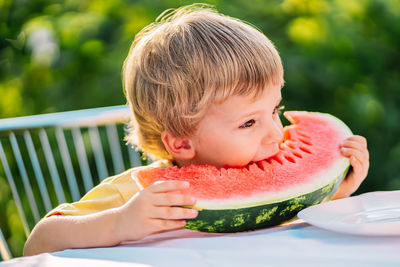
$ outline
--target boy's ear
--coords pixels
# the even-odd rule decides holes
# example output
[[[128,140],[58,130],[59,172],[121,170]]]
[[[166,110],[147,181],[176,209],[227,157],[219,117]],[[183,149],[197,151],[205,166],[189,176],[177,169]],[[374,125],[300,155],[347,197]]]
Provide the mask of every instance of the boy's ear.
[[[195,150],[191,140],[188,138],[176,137],[166,131],[165,131],[161,134],[161,138],[167,151],[173,156],[173,158],[185,160],[190,160],[194,158],[195,154]]]

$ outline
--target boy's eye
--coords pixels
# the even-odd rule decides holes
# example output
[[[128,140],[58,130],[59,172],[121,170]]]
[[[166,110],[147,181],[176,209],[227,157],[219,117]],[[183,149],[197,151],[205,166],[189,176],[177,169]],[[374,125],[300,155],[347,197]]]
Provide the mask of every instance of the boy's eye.
[[[250,127],[254,125],[255,121],[256,120],[252,119],[242,124],[239,128],[246,128]]]
[[[273,112],[274,116],[276,114],[280,115],[282,111],[285,107],[283,106],[279,106],[275,107],[275,108]]]

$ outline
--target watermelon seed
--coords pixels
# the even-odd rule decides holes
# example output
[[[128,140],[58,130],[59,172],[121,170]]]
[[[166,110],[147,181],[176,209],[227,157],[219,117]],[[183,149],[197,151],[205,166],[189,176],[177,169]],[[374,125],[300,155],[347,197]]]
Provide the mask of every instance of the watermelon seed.
[[[289,162],[296,163],[296,162],[293,157],[287,156],[285,154],[284,158],[285,156],[285,160],[286,158]]]
[[[270,158],[271,161],[274,160],[280,164],[283,165],[283,162],[281,158],[277,156],[272,156],[274,157]]]
[[[306,138],[310,138],[311,137],[307,134],[299,130],[297,132],[298,136],[299,135]]]
[[[264,171],[266,170],[264,166],[263,161],[260,161],[256,163],[259,168]],[[267,159],[266,160],[270,165],[271,162],[269,158]]]
[[[312,154],[312,152],[306,148],[301,146],[299,147],[301,151],[302,149],[302,151],[307,153]]]
[[[311,145],[310,146],[312,145],[309,140],[305,140],[304,138],[299,138],[299,140],[303,143],[307,145]]]
[[[275,159],[279,164],[283,165],[283,163],[281,159],[277,158]]]
[[[288,143],[287,141],[287,147],[291,148],[292,149],[296,149],[296,148],[292,143]]]
[[[299,158],[303,158],[301,155],[295,152],[293,152],[293,155]]]

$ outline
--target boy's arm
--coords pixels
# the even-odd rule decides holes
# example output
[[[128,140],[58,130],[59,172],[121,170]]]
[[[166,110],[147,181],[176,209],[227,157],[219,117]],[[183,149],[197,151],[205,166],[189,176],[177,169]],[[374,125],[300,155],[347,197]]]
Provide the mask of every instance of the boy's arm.
[[[181,228],[186,224],[185,219],[195,218],[198,214],[198,210],[187,208],[182,208],[182,206],[191,206],[195,204],[195,199],[188,196],[180,195],[172,193],[187,188],[190,184],[180,181],[165,181],[150,186],[137,193],[122,206],[87,215],[77,216],[54,216],[42,219],[36,226],[26,242],[24,250],[24,255],[32,255],[45,252],[52,252],[72,248],[100,247],[117,245],[122,242],[132,240],[139,240],[153,233]]]
[[[131,169],[121,174],[106,179],[100,184],[88,192],[80,201],[72,203],[63,203],[47,214],[34,228],[25,245],[24,254],[29,255],[36,254],[42,252],[49,252],[76,247],[87,247],[92,245],[87,243],[97,241],[89,236],[95,235],[99,242],[108,245],[113,236],[108,234],[111,230],[110,226],[112,225],[115,216],[116,208],[121,206],[129,200],[139,190],[131,177]],[[94,230],[94,234],[86,230],[87,225]],[[102,229],[105,225],[108,229]],[[96,243],[91,244],[96,247]]]
[[[54,216],[42,219],[35,227],[25,244],[24,251],[24,256],[28,256],[45,252],[51,252],[63,250],[69,248],[83,248],[88,247],[111,246],[119,244],[120,242],[117,237],[115,226],[117,225],[116,221],[119,216],[120,209],[116,208],[92,214],[80,216]]]

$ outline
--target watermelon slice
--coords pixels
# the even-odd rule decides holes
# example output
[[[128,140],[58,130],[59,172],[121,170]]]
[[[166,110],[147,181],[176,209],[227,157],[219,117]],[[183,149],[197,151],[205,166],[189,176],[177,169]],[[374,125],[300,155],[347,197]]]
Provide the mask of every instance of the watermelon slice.
[[[242,168],[225,168],[219,169],[210,165],[193,165],[180,168],[176,167],[166,168],[144,168],[138,171],[136,176],[137,182],[145,188],[157,181],[166,180],[180,180],[189,181],[192,186],[188,189],[181,192],[198,198],[194,208],[200,210],[198,217],[187,221],[186,228],[206,232],[235,232],[259,229],[276,225],[291,219],[302,209],[330,199],[337,190],[346,174],[350,165],[349,159],[340,155],[339,144],[353,133],[343,122],[331,115],[322,113],[298,111],[290,111],[283,114],[293,124],[284,128],[284,140],[280,145],[280,151],[274,156],[262,161],[250,164]]]

